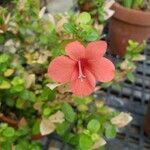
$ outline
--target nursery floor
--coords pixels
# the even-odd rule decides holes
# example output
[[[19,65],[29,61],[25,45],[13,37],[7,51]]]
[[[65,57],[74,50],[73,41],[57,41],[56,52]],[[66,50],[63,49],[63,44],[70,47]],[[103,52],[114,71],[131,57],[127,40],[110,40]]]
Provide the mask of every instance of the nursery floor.
[[[146,55],[146,59],[145,61],[137,62],[137,68],[135,72],[134,73],[136,78],[135,82],[131,83],[130,81],[126,80],[125,81],[121,83],[123,87],[119,90],[116,88],[110,88],[106,90],[105,89],[101,92],[94,96],[101,98],[99,97],[105,97],[107,105],[121,111],[130,112],[133,117],[133,120],[130,125],[120,130],[119,131],[116,139],[109,141],[108,142],[108,146],[107,144],[106,150],[150,150],[150,138],[145,135],[143,129],[144,116],[145,116],[147,106],[150,99],[150,41],[147,47],[144,52],[144,55]],[[54,135],[51,135],[46,139],[45,144],[45,148],[42,150],[72,150],[69,146],[64,144],[60,138]],[[111,56],[111,58],[115,61],[119,61],[119,58],[116,58]]]

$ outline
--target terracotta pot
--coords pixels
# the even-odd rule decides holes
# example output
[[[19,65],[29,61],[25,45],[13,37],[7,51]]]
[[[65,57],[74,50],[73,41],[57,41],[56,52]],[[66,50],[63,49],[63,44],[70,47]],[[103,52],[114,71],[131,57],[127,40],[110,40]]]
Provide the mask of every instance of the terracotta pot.
[[[110,43],[110,49],[113,53],[118,55],[120,56],[124,56],[126,52],[126,48],[128,44],[128,40],[130,39],[135,40],[139,42],[142,42],[147,39],[150,38],[150,13],[138,10],[130,9],[124,7],[117,3],[115,3],[112,7],[112,8],[115,12],[114,16],[110,19],[109,29]]]
[[[32,140],[39,140],[43,138],[45,136],[40,135],[42,134],[38,134],[36,135],[32,135]]]
[[[16,128],[18,128],[19,124],[19,121],[14,120],[10,118],[0,114],[0,121],[7,123],[9,126]],[[38,135],[34,135],[32,136],[32,140],[39,140],[45,136],[40,135],[42,134],[36,134]]]
[[[148,109],[145,117],[144,128],[145,133],[150,136],[150,103],[149,101]]]

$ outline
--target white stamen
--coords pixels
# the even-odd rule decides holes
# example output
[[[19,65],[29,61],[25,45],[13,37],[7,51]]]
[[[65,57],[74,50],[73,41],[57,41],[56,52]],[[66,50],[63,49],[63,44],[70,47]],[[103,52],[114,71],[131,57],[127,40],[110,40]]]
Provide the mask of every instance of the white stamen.
[[[81,63],[81,61],[78,61],[79,73],[79,74],[78,78],[81,79],[82,82],[84,77],[85,79],[86,77],[83,73]]]

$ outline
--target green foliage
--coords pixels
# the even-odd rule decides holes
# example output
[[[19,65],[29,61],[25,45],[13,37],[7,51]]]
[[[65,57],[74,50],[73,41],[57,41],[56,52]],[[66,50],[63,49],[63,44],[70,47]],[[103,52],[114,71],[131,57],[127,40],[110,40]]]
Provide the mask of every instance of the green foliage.
[[[92,102],[93,98],[89,96],[90,97],[83,97],[85,98],[80,97],[76,97],[78,96],[74,97],[74,100],[77,105],[82,105],[80,104],[86,105]]]
[[[88,135],[82,134],[80,136],[79,142],[79,146],[81,150],[91,150],[92,144],[92,140]]]
[[[1,54],[0,57],[0,64],[7,63],[8,62],[10,57],[9,56],[8,54]]]
[[[50,90],[48,87],[44,87],[46,88],[43,88],[40,96],[39,97],[40,100],[45,101],[53,101],[55,98],[55,91]]]
[[[36,135],[40,133],[40,121],[38,120],[34,122],[32,129],[32,135]]]
[[[87,6],[89,4],[91,8],[89,12],[93,18],[94,17],[98,19],[97,20],[100,22],[98,23],[104,23],[105,21],[104,17],[106,13],[104,7],[105,0],[78,0],[78,4],[80,5],[84,5],[84,4],[88,3]],[[87,16],[89,20],[90,18],[90,17],[86,15],[85,17],[84,15],[82,19],[83,21],[87,19],[86,18]]]
[[[15,132],[13,128],[9,127],[7,127],[7,129],[6,127],[2,133],[3,136],[7,138],[13,137],[15,134]]]
[[[124,7],[136,9],[141,9],[143,5],[144,1],[145,0],[122,0],[122,4]]]
[[[90,120],[87,126],[87,129],[90,130],[90,131],[95,133],[99,131],[100,127],[100,124],[98,120],[94,119]]]
[[[127,73],[127,77],[131,82],[135,81],[135,77],[132,72],[128,72],[130,73]]]
[[[66,121],[62,123],[57,125],[56,130],[58,134],[62,136],[66,134],[64,133],[68,132],[66,131],[69,130],[70,127],[68,122]]]
[[[43,110],[43,115],[46,117],[50,116],[51,112],[52,114],[52,109],[48,107],[45,107]]]
[[[111,139],[115,137],[117,133],[116,127],[112,125],[106,125],[105,132],[105,134],[106,138]]]
[[[143,55],[141,54],[145,48],[146,47],[146,43],[145,42],[141,43],[135,42],[137,41],[129,40],[128,43],[128,45],[126,49],[126,53],[124,57],[124,60],[117,64],[116,68],[116,72],[115,79],[110,82],[102,84],[102,86],[106,88],[111,86],[115,86],[113,87],[120,89],[121,87],[119,83],[119,82],[124,80],[127,77],[128,80],[132,82],[136,81],[135,80],[134,71],[136,68],[135,62],[137,61],[141,61],[141,60],[145,59]]]
[[[19,149],[24,150],[30,150],[28,149],[40,150],[41,148],[41,147],[40,143],[36,142],[33,142],[28,139],[28,140],[23,137],[24,135],[28,135],[30,134],[30,130],[27,130],[25,129],[27,128],[18,129],[18,130],[8,126],[7,124],[3,123],[1,123],[0,126],[0,147],[4,150],[12,150],[12,146],[13,147],[16,149],[21,150]],[[23,132],[26,130],[26,131],[28,132]]]
[[[93,11],[91,13],[97,16],[98,16],[98,18],[99,22],[104,23],[105,19],[104,21],[105,12],[106,14],[104,7],[105,0],[93,0]]]
[[[91,20],[91,15],[89,13],[85,12],[84,12],[80,14],[79,19],[80,23],[82,24],[86,24],[90,22]]]
[[[69,15],[70,17],[67,23],[64,23],[64,29],[66,33],[71,34],[73,35],[74,39],[78,40],[85,43],[92,41],[94,41],[100,39],[100,36],[97,30],[93,27],[92,22],[91,16],[90,13],[86,12],[84,12],[78,15],[74,14],[72,17],[72,14]]]
[[[65,117],[65,119],[66,121],[61,124],[57,125],[57,133],[59,133],[63,138],[68,143],[72,145],[74,149],[79,149],[81,150],[88,149],[90,150],[93,145],[95,142],[100,140],[101,139],[100,134],[103,138],[104,134],[107,138],[114,138],[116,134],[116,126],[112,125],[110,121],[111,119],[112,118],[119,114],[118,113],[112,112],[109,111],[108,107],[102,105],[92,104],[92,109],[90,110],[90,108],[92,101],[91,97],[74,97],[75,105],[76,109],[77,108],[82,105],[83,106],[85,106],[89,109],[82,111],[78,109],[76,111],[76,119],[72,122],[76,125],[73,128],[74,132],[70,132],[69,128],[68,127],[68,117],[73,115],[70,115],[67,113],[67,117]],[[67,107],[69,106],[61,106],[65,108],[62,110],[64,112],[64,116],[67,111],[65,113],[63,110],[67,110],[68,109]],[[101,147],[100,145],[99,149]]]
[[[70,22],[64,24],[64,28],[66,32],[72,34],[76,34],[77,30],[76,32],[76,25],[74,23]]]
[[[65,117],[66,120],[70,122],[74,122],[75,118],[76,118],[76,114],[73,109],[72,106],[67,103],[64,103],[62,106],[62,112],[64,113]]]
[[[135,41],[131,40],[129,40],[127,50],[127,54],[126,52],[125,58],[132,61],[134,58],[139,57],[141,52],[143,51],[146,46],[146,43],[145,42],[141,43],[141,44]]]
[[[133,82],[135,78],[133,74],[133,72],[129,71],[133,68],[135,68],[135,66],[133,62],[134,60],[135,59],[139,57],[140,57],[141,53],[144,49],[146,47],[146,43],[144,42],[141,44],[140,44],[137,42],[130,40],[129,39],[129,44],[127,48],[127,52],[125,56],[126,62],[127,60],[127,65],[130,70],[128,71],[127,72],[127,78],[132,82]]]
[[[19,129],[17,130],[11,127],[7,127],[0,135],[0,146],[3,150],[12,149],[13,144],[17,150],[27,150],[31,149],[38,150],[42,148],[35,142],[31,143],[31,138],[32,134],[39,134],[39,126],[40,122],[36,120],[41,118],[38,116],[40,116],[34,106],[35,102],[43,102],[50,101],[55,99],[55,91],[50,90],[49,88],[45,88],[48,81],[45,75],[47,72],[47,66],[51,58],[50,50],[58,46],[60,47],[59,41],[53,24],[49,21],[39,17],[39,0],[20,0],[14,2],[13,8],[10,17],[7,8],[0,7],[0,72],[0,104],[3,109],[0,110],[1,114],[6,115],[2,110],[6,110],[8,117],[14,116],[10,119],[24,119],[26,123],[28,130],[19,126]],[[45,109],[43,114],[47,116],[49,112]],[[42,105],[41,108],[42,111]]]
[[[124,7],[131,8],[132,6],[133,0],[123,0],[122,3]]]
[[[11,150],[14,145],[16,150],[38,150],[42,148],[38,143],[31,140],[32,135],[37,135],[40,131],[41,120],[51,118],[50,122],[54,125],[54,131],[61,135],[66,142],[72,145],[75,149],[86,150],[90,150],[96,140],[100,140],[100,134],[103,138],[106,132],[107,137],[111,138],[115,136],[113,127],[110,120],[115,116],[105,105],[100,107],[93,103],[93,97],[74,97],[66,90],[65,85],[59,85],[53,90],[47,85],[51,82],[47,75],[47,69],[50,61],[54,58],[65,53],[65,46],[71,41],[79,41],[86,45],[91,41],[95,41],[101,39],[99,33],[93,25],[94,21],[92,17],[98,14],[99,21],[103,21],[104,12],[103,7],[104,1],[97,0],[93,1],[93,6],[96,10],[89,13],[85,12],[78,14],[72,13],[57,15],[53,18],[42,17],[39,11],[39,0],[15,0],[14,7],[9,17],[9,11],[5,8],[0,8],[0,103],[3,109],[0,112],[5,116],[5,109],[8,110],[7,115],[10,117],[21,120],[18,129],[15,129],[5,124],[0,124],[0,147],[5,150]],[[52,116],[58,111],[63,116]],[[109,128],[105,129],[106,122]]]

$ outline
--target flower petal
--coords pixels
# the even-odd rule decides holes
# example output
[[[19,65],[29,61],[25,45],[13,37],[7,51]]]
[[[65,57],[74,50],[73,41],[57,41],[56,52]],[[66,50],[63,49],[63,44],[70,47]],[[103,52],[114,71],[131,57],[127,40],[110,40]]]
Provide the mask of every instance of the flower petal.
[[[76,41],[74,42],[72,42],[68,44],[67,45],[65,49],[66,52],[68,56],[75,60],[77,60],[81,58],[85,58],[85,48],[80,42]]]
[[[101,82],[108,82],[112,80],[114,78],[115,74],[115,67],[113,63],[109,60],[103,57],[99,60],[97,61],[91,61],[89,64],[89,68],[91,72],[96,78],[96,80],[100,81]]]
[[[72,74],[76,64],[76,62],[69,58],[64,56],[60,56],[60,57],[55,58],[50,64],[48,68],[48,73],[49,77],[58,82],[63,83],[67,82],[71,80],[71,74]]]
[[[95,88],[96,82],[95,78],[91,72],[87,70],[84,70],[84,74],[86,77],[82,80],[78,78],[79,75],[78,70],[75,70],[72,75],[71,81],[71,85],[72,91],[74,94],[74,95],[79,96],[87,96],[91,94],[94,90]]]
[[[92,42],[87,45],[86,50],[86,58],[90,60],[96,60],[101,58],[99,57],[101,57],[105,54],[107,47],[107,43],[104,41],[94,41],[96,42]]]

